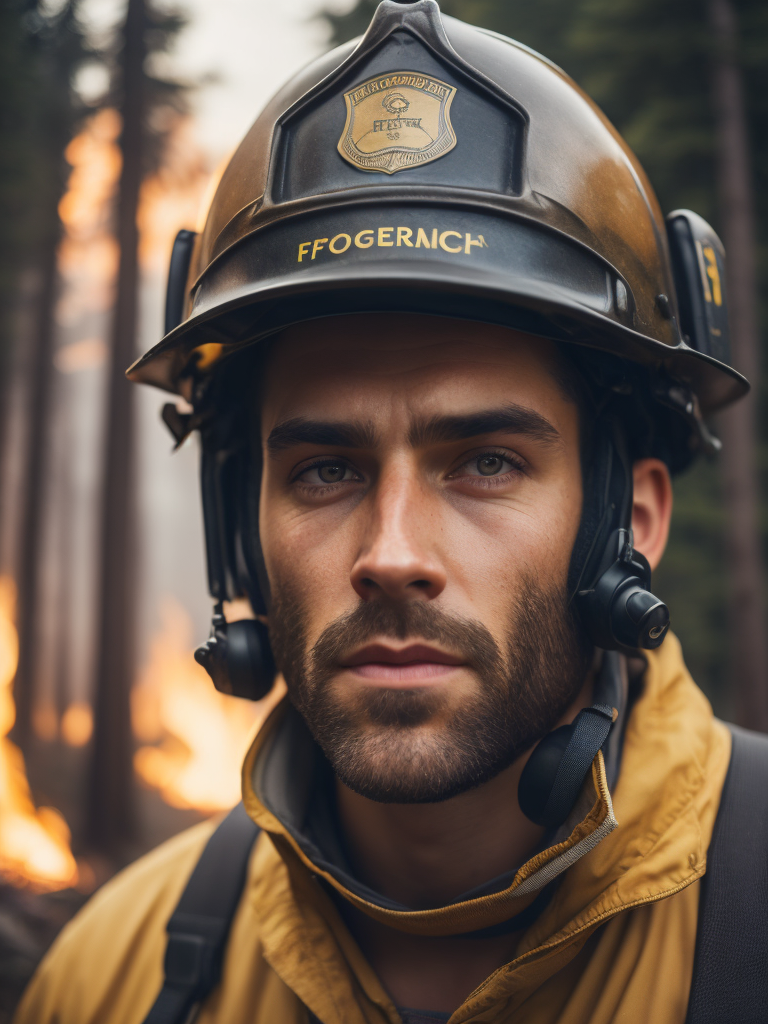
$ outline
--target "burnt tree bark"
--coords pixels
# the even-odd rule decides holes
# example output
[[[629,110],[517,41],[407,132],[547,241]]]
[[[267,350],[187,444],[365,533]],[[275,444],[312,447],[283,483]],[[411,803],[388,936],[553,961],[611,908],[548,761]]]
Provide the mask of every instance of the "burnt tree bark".
[[[120,254],[108,376],[97,617],[94,729],[87,812],[87,837],[92,848],[108,856],[120,859],[136,833],[132,761],[133,745],[130,718],[130,693],[135,664],[136,517],[135,512],[135,420],[133,395],[124,373],[134,358],[138,316],[138,288],[139,282],[137,213],[144,160],[146,85],[145,73],[147,12],[145,0],[129,0],[122,35],[120,74],[122,128],[120,145],[123,161],[118,193],[117,230]]]
[[[764,563],[758,517],[759,497],[756,450],[757,425],[755,393],[760,383],[760,342],[756,269],[755,208],[743,80],[737,56],[737,20],[731,0],[709,0],[709,16],[714,42],[712,85],[716,138],[718,196],[728,271],[728,293],[733,363],[752,382],[753,392],[721,417],[720,425],[724,446],[722,465],[725,495],[732,681],[738,722],[751,728],[768,731],[768,642],[764,585]]]

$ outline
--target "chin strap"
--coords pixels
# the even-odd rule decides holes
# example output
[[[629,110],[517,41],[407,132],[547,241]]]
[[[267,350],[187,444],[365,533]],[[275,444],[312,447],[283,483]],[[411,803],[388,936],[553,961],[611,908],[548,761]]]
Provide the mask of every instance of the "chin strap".
[[[616,652],[604,652],[595,683],[595,703],[578,714],[573,723],[556,729],[543,738],[531,754],[521,775],[518,787],[518,800],[521,808],[530,820],[549,829],[556,829],[565,822],[577,800],[596,754],[603,748],[610,789],[615,783],[618,775],[621,735],[614,731],[624,727],[628,696],[625,659]]]
[[[534,823],[553,829],[564,823],[576,802],[595,755],[607,740],[614,718],[615,710],[607,705],[596,704],[581,711],[572,724],[556,730],[542,740],[529,759],[521,776],[518,788],[518,798],[522,810]]]

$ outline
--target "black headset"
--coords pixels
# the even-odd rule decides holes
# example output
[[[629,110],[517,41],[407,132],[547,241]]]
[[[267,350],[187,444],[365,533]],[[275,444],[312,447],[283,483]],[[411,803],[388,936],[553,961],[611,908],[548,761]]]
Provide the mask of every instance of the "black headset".
[[[570,592],[581,621],[595,646],[607,652],[631,653],[660,646],[669,627],[669,610],[651,591],[651,569],[645,557],[633,549],[631,523],[633,489],[631,464],[621,422],[606,416],[598,418],[592,461],[585,478],[585,505],[569,571]],[[518,799],[523,812],[534,822],[551,830],[563,824],[575,803],[595,755],[602,749],[621,710],[617,696],[612,704],[600,702],[580,711],[572,723],[556,729],[541,740],[527,761],[518,783]]]
[[[239,418],[238,404],[219,390],[218,401],[209,401],[216,382],[210,380],[206,399],[188,416],[172,405],[164,406],[163,417],[179,445],[192,430],[200,429],[202,449],[201,476],[209,587],[215,605],[211,636],[195,653],[196,660],[207,670],[219,691],[257,701],[271,689],[276,670],[266,626],[258,618],[227,623],[223,613],[223,601],[247,595],[256,616],[267,614],[268,583],[253,525],[257,511],[247,427]],[[631,527],[632,466],[621,418],[604,412],[598,416],[591,463],[585,481],[585,506],[569,572],[569,593],[592,643],[606,651],[629,653],[660,646],[669,627],[669,609],[650,591],[651,573],[647,560],[634,550]],[[520,779],[518,795],[521,808],[532,821],[552,829],[562,824],[572,809],[593,760],[606,741],[620,709],[606,702],[582,710],[572,724],[560,727],[542,739],[531,754]],[[697,350],[723,359],[722,351],[710,352],[712,332],[704,316],[703,287],[696,254],[701,238],[717,241],[719,262],[723,260],[720,242],[706,223],[688,211],[677,211],[668,217],[668,232],[683,336]],[[166,308],[166,333],[181,321],[185,284],[195,235],[180,231],[172,253]],[[719,447],[700,420],[693,396],[676,382],[668,382],[654,394],[699,432],[702,446],[711,450]],[[724,318],[715,335],[727,349],[727,324]]]

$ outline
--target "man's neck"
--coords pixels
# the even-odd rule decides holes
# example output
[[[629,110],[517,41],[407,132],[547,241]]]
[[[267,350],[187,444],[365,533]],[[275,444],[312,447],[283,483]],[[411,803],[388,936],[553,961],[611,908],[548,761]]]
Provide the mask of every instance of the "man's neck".
[[[382,895],[415,910],[443,906],[468,892],[520,867],[530,857],[543,838],[543,830],[525,817],[518,804],[517,785],[528,756],[523,756],[492,780],[468,792],[438,804],[397,805],[374,802],[353,792],[337,780],[337,804],[339,820],[351,865],[359,879]],[[514,956],[520,932],[482,938],[464,936],[431,938],[397,932],[347,904],[339,908],[351,930],[396,1005],[451,1013],[484,979]],[[591,672],[578,696],[556,725],[568,724],[592,700],[593,676]]]
[[[517,798],[517,784],[526,759],[522,758],[493,779],[479,787],[440,803],[428,804],[383,804],[364,798],[337,781],[338,814],[351,863],[358,878],[381,895],[414,909],[442,906],[453,901],[462,894],[512,870],[524,862],[540,841],[544,831],[522,815]]]

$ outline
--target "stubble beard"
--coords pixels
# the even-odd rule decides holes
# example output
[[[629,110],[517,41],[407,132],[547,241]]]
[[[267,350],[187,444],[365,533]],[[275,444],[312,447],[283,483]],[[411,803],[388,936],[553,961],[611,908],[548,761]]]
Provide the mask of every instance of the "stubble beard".
[[[564,588],[544,589],[529,575],[521,582],[520,597],[511,611],[505,653],[482,623],[450,615],[421,600],[402,605],[383,601],[368,601],[326,627],[310,650],[306,638],[306,616],[302,602],[284,583],[273,586],[270,631],[276,662],[285,677],[290,697],[340,780],[352,790],[374,801],[403,804],[441,802],[491,780],[555,727],[584,684],[593,649],[565,597]],[[387,638],[395,640],[424,640],[441,644],[464,659],[478,682],[473,696],[458,701],[448,686],[407,689],[361,687],[342,695],[333,682],[343,658],[367,643]]]

